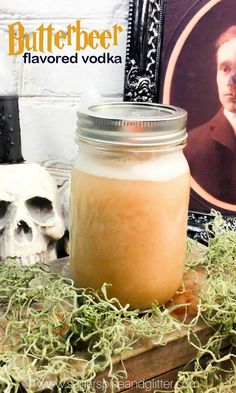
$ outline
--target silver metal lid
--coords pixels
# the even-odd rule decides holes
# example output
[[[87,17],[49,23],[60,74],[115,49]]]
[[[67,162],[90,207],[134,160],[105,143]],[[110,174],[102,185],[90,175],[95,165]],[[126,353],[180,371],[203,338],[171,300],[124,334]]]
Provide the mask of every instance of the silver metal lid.
[[[111,102],[91,106],[84,111],[78,111],[77,133],[77,140],[102,142],[107,144],[133,146],[151,146],[158,145],[165,146],[185,144],[187,136],[186,130],[187,112],[180,108],[161,104],[149,103],[123,102]]]

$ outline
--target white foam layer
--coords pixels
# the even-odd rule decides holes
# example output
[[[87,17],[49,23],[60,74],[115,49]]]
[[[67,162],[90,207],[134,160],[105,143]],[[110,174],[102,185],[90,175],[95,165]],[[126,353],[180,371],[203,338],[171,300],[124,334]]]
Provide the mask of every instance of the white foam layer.
[[[104,158],[91,158],[82,153],[81,152],[75,164],[75,168],[83,172],[96,176],[118,179],[125,180],[161,181],[168,181],[184,174],[190,170],[182,151],[178,151],[166,154],[162,154],[149,160],[137,161],[139,160],[130,160],[118,159],[108,160]]]

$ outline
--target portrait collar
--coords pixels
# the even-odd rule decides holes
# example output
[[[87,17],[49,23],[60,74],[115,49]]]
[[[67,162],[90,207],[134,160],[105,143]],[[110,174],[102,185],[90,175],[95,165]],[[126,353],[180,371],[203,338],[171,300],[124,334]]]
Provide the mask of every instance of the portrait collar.
[[[224,113],[224,109],[222,108],[214,117],[211,122],[212,136],[213,139],[230,150],[235,154],[236,150],[236,136],[235,136],[233,128],[227,117],[226,117]]]
[[[236,112],[230,112],[225,109],[224,110],[224,114],[227,119],[231,125],[234,130],[235,133],[236,131]]]

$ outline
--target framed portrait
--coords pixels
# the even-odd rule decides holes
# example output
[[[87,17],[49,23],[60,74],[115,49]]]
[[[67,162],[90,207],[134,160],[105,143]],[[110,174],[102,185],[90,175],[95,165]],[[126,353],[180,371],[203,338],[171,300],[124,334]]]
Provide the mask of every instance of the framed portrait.
[[[131,0],[129,29],[128,36],[124,99],[138,101],[151,101],[174,105],[186,109],[188,113],[188,143],[184,151],[190,166],[191,178],[191,190],[190,209],[208,214],[212,208],[228,216],[236,216],[236,17],[236,0],[165,0],[140,0],[136,2]]]

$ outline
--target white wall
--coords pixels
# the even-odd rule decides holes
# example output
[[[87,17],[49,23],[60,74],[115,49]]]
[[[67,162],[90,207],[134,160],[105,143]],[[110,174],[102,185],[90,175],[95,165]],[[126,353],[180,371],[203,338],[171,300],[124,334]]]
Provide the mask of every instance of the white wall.
[[[126,34],[129,0],[123,0],[32,0],[0,0],[0,51],[8,52],[8,25],[20,19],[29,32],[35,29],[43,22],[47,25],[52,22],[55,28],[63,28],[77,19],[81,19],[82,28],[90,30],[103,30],[111,27],[117,23],[123,26],[124,31],[121,35],[118,47],[109,49],[110,53],[122,56],[122,64],[98,64],[92,65],[80,63],[76,64],[24,64],[21,55],[9,59],[13,64],[15,75],[15,89],[19,95],[23,153],[25,159],[36,162],[46,161],[68,163],[72,162],[77,150],[74,140],[74,134],[76,126],[76,114],[81,98],[86,95],[97,96],[101,95],[103,100],[109,99],[122,99],[123,89],[125,58]],[[75,54],[75,49],[60,51],[60,55]],[[83,54],[95,54],[95,51],[84,50]],[[104,51],[100,48],[96,52],[97,56]]]

